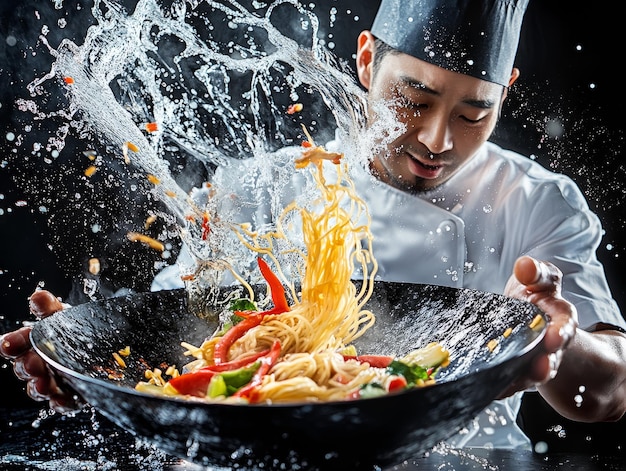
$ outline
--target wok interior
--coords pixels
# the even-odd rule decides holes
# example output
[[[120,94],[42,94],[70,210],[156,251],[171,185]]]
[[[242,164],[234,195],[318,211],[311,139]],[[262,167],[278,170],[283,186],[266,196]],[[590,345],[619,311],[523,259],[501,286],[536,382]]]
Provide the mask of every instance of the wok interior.
[[[215,324],[191,314],[185,290],[177,290],[138,294],[76,306],[37,323],[31,334],[37,349],[91,404],[119,425],[158,442],[165,451],[206,464],[226,466],[236,461],[239,469],[254,469],[263,460],[275,461],[277,456],[296,456],[298,460],[311,458],[313,454],[327,465],[328,457],[353,464],[356,455],[366,463],[392,464],[426,450],[453,433],[492,401],[518,373],[544,329],[529,329],[529,324],[540,311],[533,305],[493,294],[427,285],[378,282],[367,307],[376,314],[376,324],[356,342],[359,353],[400,355],[433,341],[441,342],[451,351],[451,364],[440,372],[435,386],[369,400],[265,406],[230,406],[144,395],[134,391],[135,382],[143,379],[144,369],[174,365],[180,368],[191,359],[183,355],[182,340],[198,346],[214,330]],[[223,288],[204,303],[210,317],[225,308],[224,298],[233,289]],[[115,365],[112,354],[128,346],[131,351],[124,370]],[[243,462],[236,460],[236,453],[242,446],[253,451]],[[345,440],[346,435],[357,439],[358,447]],[[493,352],[486,345],[491,340],[498,340]],[[190,442],[195,445],[195,455],[189,452]],[[508,327],[512,329],[511,336],[502,336]],[[317,446],[312,451],[309,440],[315,440]],[[260,294],[266,287],[257,287]]]

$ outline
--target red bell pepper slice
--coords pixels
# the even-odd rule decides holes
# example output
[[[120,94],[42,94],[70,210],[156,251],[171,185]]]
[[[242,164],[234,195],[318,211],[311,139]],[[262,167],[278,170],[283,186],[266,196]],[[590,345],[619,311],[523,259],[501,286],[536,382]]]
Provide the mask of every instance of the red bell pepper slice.
[[[265,376],[278,360],[281,351],[280,340],[275,340],[272,345],[268,354],[260,359],[261,365],[248,385],[243,387],[233,394],[234,397],[239,397],[246,398],[251,402],[256,402],[256,395],[253,393],[257,386],[261,383],[263,376]]]
[[[202,367],[197,371],[205,371],[222,372],[229,371],[241,368],[246,366],[252,363],[261,357],[266,355],[271,351],[268,349],[263,351],[238,359],[213,365]]]
[[[264,278],[269,285],[274,306],[272,309],[260,312],[249,312],[237,311],[236,314],[245,319],[229,329],[216,344],[214,352],[214,363],[217,365],[227,362],[228,352],[233,343],[245,334],[250,329],[259,325],[265,315],[279,314],[290,310],[286,297],[284,288],[278,277],[273,273],[268,265],[261,257],[257,258],[260,270]]]
[[[277,314],[289,311],[290,309],[286,297],[284,288],[280,280],[272,271],[267,263],[259,256],[257,259],[261,273],[268,284],[270,288],[272,299],[274,304],[274,308],[268,311],[265,311],[266,314]]]
[[[371,367],[382,368],[386,368],[393,360],[393,356],[373,355],[359,355],[357,356],[343,355],[344,360],[355,360],[361,363],[369,363]]]
[[[215,364],[218,365],[227,361],[228,352],[233,343],[245,334],[247,331],[260,324],[264,316],[261,312],[257,315],[248,317],[231,327],[218,341],[215,346],[213,358]]]
[[[205,397],[211,380],[216,373],[212,371],[204,370],[200,370],[193,372],[184,374],[169,380],[169,384],[175,388],[180,394],[187,395],[191,395],[201,397]]]
[[[388,391],[391,392],[401,390],[406,388],[408,384],[406,379],[402,376],[397,376],[395,377],[389,381],[388,387]]]

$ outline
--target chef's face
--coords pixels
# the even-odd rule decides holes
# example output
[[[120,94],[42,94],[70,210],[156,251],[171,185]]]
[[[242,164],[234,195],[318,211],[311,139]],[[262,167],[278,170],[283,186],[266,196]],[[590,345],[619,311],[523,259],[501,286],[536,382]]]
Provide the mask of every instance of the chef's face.
[[[444,69],[397,51],[387,54],[374,66],[375,45],[373,36],[367,31],[358,36],[357,69],[360,81],[369,91],[368,97],[370,105],[369,120],[377,119],[376,107],[382,105],[392,109],[397,120],[405,126],[404,133],[384,148],[373,160],[373,170],[381,180],[404,191],[417,192],[431,189],[445,182],[475,155],[480,146],[489,138],[496,124],[501,106],[506,94],[506,89],[500,85]]]

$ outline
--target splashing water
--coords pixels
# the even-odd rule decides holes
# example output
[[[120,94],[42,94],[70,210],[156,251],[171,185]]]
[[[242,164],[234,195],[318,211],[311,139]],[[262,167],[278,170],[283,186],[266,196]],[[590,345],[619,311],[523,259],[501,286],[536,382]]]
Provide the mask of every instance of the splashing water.
[[[318,40],[318,18],[295,0],[281,0],[269,3],[253,2],[250,10],[236,2],[139,0],[131,12],[116,1],[96,0],[91,11],[94,21],[80,45],[64,38],[55,49],[42,34],[41,38],[54,60],[49,72],[27,85],[31,98],[17,100],[19,108],[39,120],[61,122],[42,148],[57,155],[63,151],[69,133],[74,133],[84,142],[84,152],[99,156],[89,172],[98,171],[103,161],[152,181],[151,193],[166,205],[167,211],[158,215],[179,227],[179,233],[201,265],[224,256],[241,261],[239,271],[250,265],[251,255],[243,255],[241,245],[230,235],[228,214],[214,214],[220,201],[233,197],[229,188],[211,187],[211,197],[199,204],[188,195],[198,178],[193,170],[204,169],[209,177],[217,167],[228,167],[247,157],[245,180],[253,175],[257,182],[273,182],[274,189],[287,187],[294,171],[277,152],[282,148],[297,145],[303,140],[303,124],[320,144],[340,134],[348,164],[356,164],[370,154],[375,142],[381,142],[380,132],[363,133],[366,119],[365,96],[348,67],[327,50]],[[282,210],[279,194],[272,194],[274,212]],[[303,105],[300,113],[286,112],[294,102]],[[219,282],[220,270],[210,273],[212,283]],[[210,218],[210,238],[206,230]],[[105,150],[97,153],[91,147]]]

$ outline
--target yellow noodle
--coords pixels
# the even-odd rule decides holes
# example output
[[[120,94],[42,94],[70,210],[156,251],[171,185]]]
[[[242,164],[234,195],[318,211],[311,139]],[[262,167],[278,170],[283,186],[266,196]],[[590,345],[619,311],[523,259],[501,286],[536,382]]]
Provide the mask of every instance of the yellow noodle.
[[[369,364],[353,360],[345,360],[340,351],[357,339],[374,324],[375,318],[372,312],[364,308],[373,291],[377,263],[372,252],[372,236],[370,230],[370,217],[365,204],[359,197],[343,163],[332,165],[336,172],[335,183],[328,183],[324,175],[324,149],[316,146],[315,152],[307,153],[297,163],[301,168],[309,157],[311,172],[321,195],[307,208],[300,207],[294,202],[286,207],[277,222],[275,231],[261,234],[251,230],[248,224],[232,227],[244,246],[264,257],[290,293],[294,301],[287,313],[266,315],[260,323],[234,342],[229,349],[227,361],[241,359],[254,352],[261,352],[269,349],[276,340],[280,341],[280,358],[255,388],[255,401],[269,403],[344,400],[363,385],[374,382],[385,386],[390,379],[383,368],[372,368]],[[287,240],[283,227],[294,215],[299,216],[306,253],[295,247],[286,250],[301,261],[301,265],[295,267],[298,279],[287,278],[276,257],[274,240]],[[203,366],[215,364],[214,356],[215,348],[221,337],[217,336],[206,341],[198,348],[185,344],[188,354],[198,359],[186,368],[193,371]],[[351,279],[357,267],[363,274],[363,282],[358,290]],[[227,397],[225,401],[242,401]]]

